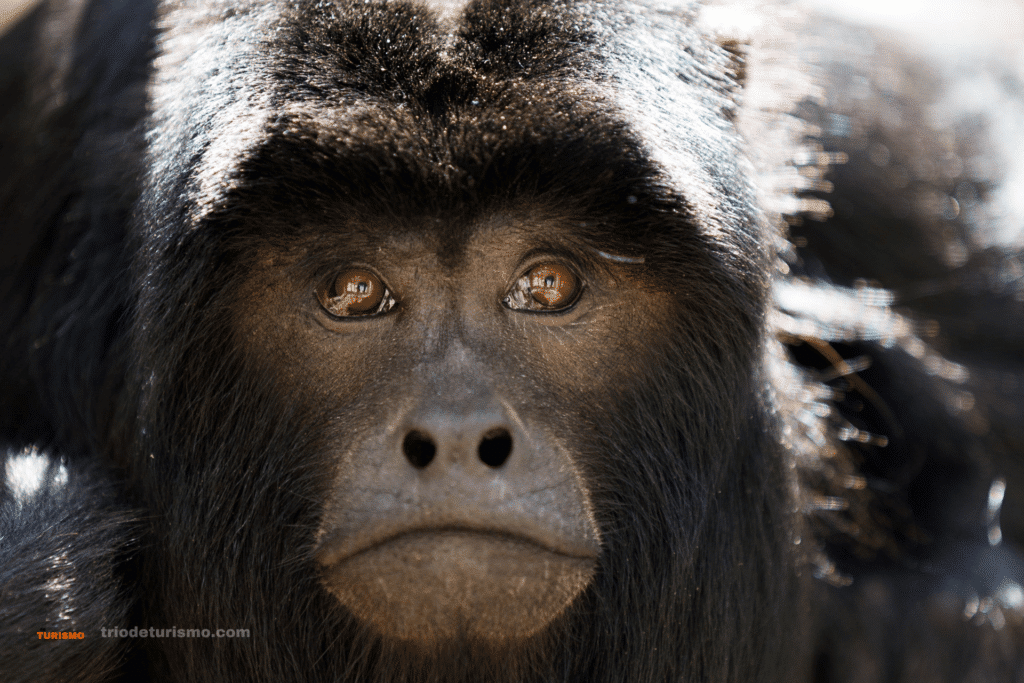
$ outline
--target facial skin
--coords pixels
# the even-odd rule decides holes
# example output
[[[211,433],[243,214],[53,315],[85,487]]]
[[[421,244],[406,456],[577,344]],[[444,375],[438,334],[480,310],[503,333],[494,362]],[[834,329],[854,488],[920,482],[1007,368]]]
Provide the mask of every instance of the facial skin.
[[[314,549],[325,587],[348,609],[382,633],[405,640],[430,642],[461,637],[489,640],[528,637],[548,625],[592,582],[601,544],[581,441],[584,409],[629,384],[631,365],[648,353],[635,340],[654,337],[666,296],[645,281],[642,258],[616,257],[574,236],[567,222],[539,216],[496,213],[470,223],[444,240],[443,221],[400,222],[396,229],[382,228],[383,220],[311,230],[301,243],[283,251],[267,244],[249,273],[236,330],[250,355],[286,378],[282,391],[301,393],[336,437],[329,448],[334,471]]]

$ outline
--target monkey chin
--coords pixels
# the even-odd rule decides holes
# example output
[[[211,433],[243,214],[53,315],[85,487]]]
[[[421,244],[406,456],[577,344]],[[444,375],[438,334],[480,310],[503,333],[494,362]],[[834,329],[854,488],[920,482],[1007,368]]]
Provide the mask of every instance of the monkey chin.
[[[590,583],[595,573],[596,556],[570,556],[517,536],[456,529],[414,531],[397,536],[324,567],[324,584],[356,617],[384,636],[427,646],[462,640],[498,643],[522,639],[535,635],[555,620]]]

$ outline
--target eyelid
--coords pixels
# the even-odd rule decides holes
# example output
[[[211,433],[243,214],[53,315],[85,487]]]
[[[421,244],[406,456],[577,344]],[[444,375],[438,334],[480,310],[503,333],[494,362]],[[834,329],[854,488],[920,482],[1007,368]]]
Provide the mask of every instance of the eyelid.
[[[534,267],[548,263],[556,263],[565,265],[577,273],[585,272],[585,261],[575,251],[559,246],[545,246],[543,247],[535,247],[522,256],[514,270],[521,276]]]

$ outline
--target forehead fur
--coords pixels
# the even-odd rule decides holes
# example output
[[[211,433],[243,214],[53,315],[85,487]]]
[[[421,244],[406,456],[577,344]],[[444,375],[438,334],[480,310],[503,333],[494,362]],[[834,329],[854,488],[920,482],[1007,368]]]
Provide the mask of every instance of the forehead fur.
[[[196,226],[242,195],[384,203],[398,211],[450,211],[524,194],[581,205],[584,211],[631,223],[639,208],[678,216],[678,227],[700,230],[726,253],[753,254],[761,250],[756,214],[738,139],[729,118],[731,84],[725,53],[696,29],[693,5],[639,9],[630,4],[481,0],[459,9],[406,2],[324,2],[170,5],[163,12],[163,31],[151,91],[157,114],[150,122],[149,214],[158,225],[164,216],[190,216],[176,225]]]

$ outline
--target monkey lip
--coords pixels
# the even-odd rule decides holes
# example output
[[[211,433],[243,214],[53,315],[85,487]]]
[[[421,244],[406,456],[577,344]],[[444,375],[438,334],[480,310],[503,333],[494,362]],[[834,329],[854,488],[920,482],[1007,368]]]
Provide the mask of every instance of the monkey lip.
[[[596,570],[596,554],[553,545],[516,529],[443,524],[404,526],[385,533],[362,537],[359,543],[328,544],[319,559],[324,564],[321,579],[325,587],[360,621],[374,628],[382,635],[402,641],[428,643],[462,639],[506,641],[510,638],[528,637],[548,626],[590,583]]]
[[[340,533],[329,534],[316,554],[319,563],[326,566],[338,564],[361,554],[384,548],[390,545],[420,542],[428,543],[433,538],[449,535],[456,535],[486,543],[516,544],[522,546],[531,547],[535,550],[575,560],[595,560],[598,554],[598,545],[584,540],[572,540],[533,524],[495,525],[480,525],[461,522],[411,522],[382,525],[363,533],[352,536]]]

